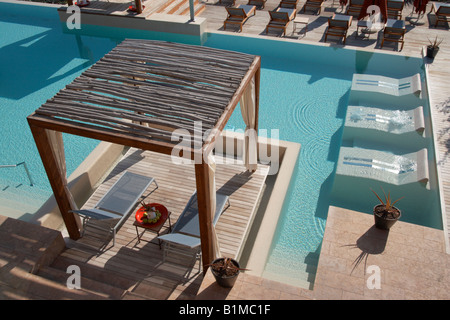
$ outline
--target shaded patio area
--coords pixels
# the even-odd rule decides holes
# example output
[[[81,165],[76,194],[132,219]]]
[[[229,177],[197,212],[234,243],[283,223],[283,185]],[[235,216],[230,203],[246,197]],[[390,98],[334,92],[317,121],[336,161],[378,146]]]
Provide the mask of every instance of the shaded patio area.
[[[120,44],[39,108],[27,118],[69,236],[73,241],[80,237],[83,227],[75,212],[79,209],[67,184],[63,132],[166,155],[167,166],[171,163],[194,163],[194,178],[198,204],[199,236],[201,241],[202,265],[207,266],[218,254],[217,235],[212,221],[216,208],[216,193],[214,147],[236,106],[239,102],[246,127],[243,162],[246,169],[254,173],[257,168],[257,138],[254,134],[258,129],[259,87],[260,75],[260,57],[223,50],[158,41],[127,39]],[[117,216],[127,216],[131,211],[119,212],[114,208],[107,208]],[[100,218],[111,217],[110,213],[103,211]],[[180,160],[174,162],[172,156]]]
[[[116,236],[116,245],[112,247],[112,240],[107,232],[100,232],[96,229],[88,227],[84,236],[76,241],[68,241],[67,248],[56,262],[65,267],[71,263],[80,266],[81,274],[86,273],[91,269],[103,270],[105,274],[122,280],[126,286],[121,293],[120,298],[141,297],[160,299],[175,299],[179,296],[194,298],[203,277],[198,268],[198,260],[193,264],[181,256],[172,255],[163,262],[164,247],[160,250],[156,233],[146,231],[139,242],[134,224],[135,218],[133,213],[121,227]],[[192,165],[171,164],[170,156],[131,148],[109,174],[83,207],[89,207],[101,197],[125,170],[136,173],[152,175],[160,186],[155,191],[153,184],[144,195],[146,202],[157,202],[165,205],[171,213],[170,219],[173,226],[195,189],[195,173]],[[233,164],[218,164],[216,174],[217,190],[230,196],[230,205],[222,214],[216,226],[222,254],[233,257],[239,257],[241,253],[263,189],[269,166],[260,166],[256,172],[250,174],[240,162]],[[168,220],[161,230],[161,234],[168,232]]]

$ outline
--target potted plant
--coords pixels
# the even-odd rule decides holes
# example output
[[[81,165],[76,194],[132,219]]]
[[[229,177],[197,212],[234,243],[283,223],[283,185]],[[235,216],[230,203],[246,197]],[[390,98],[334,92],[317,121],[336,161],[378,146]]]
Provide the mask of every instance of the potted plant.
[[[215,278],[217,283],[222,287],[231,288],[234,284],[241,270],[247,270],[240,268],[239,263],[235,260],[231,258],[218,258],[213,261],[209,266],[211,267],[211,271]]]
[[[430,44],[427,47],[427,52],[426,57],[433,59],[434,59],[437,54],[439,50],[439,46],[442,42],[444,40],[438,40],[437,35],[433,42],[432,41],[428,39]]]
[[[389,191],[387,197],[383,189],[384,198],[385,196],[385,202],[380,197],[375,191],[371,189],[372,191],[381,203],[377,205],[373,208],[374,217],[375,221],[375,226],[380,229],[389,230],[401,216],[401,212],[398,208],[394,207],[394,204],[404,197],[402,197],[392,202]]]

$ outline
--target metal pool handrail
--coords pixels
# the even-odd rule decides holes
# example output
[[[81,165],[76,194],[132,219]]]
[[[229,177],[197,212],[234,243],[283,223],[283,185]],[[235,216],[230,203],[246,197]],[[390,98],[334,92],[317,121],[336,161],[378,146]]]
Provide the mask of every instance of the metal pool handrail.
[[[33,186],[33,181],[31,177],[31,175],[25,162],[24,161],[19,163],[18,163],[14,165],[0,165],[0,168],[6,168],[17,167],[21,165],[23,165],[24,168],[28,177],[30,184],[30,186]]]

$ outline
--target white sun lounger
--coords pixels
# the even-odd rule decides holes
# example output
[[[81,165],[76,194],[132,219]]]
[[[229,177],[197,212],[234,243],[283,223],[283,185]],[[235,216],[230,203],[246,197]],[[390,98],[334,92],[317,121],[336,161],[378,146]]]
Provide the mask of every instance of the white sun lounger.
[[[158,185],[154,178],[141,175],[125,171],[122,175],[112,186],[108,191],[96,204],[93,208],[77,210],[71,211],[83,217],[83,236],[85,230],[90,220],[101,220],[107,222],[105,226],[101,226],[96,224],[89,224],[92,227],[109,231],[113,234],[113,247],[115,244],[115,237],[117,230],[121,225],[129,216],[140,198],[150,185],[154,182],[158,189]]]
[[[178,219],[171,232],[171,233],[160,236],[158,238],[164,241],[164,262],[169,251],[173,251],[179,254],[194,258],[195,259],[199,259],[201,254],[200,242],[200,233],[198,213],[197,192],[194,192],[185,208]],[[228,196],[220,193],[216,193],[216,209],[213,223],[214,227],[225,209],[225,205],[230,205],[229,198]]]
[[[422,105],[412,110],[389,110],[363,106],[348,106],[345,125],[347,127],[378,130],[396,134],[400,134],[415,131],[421,135],[425,128],[425,123]]]
[[[428,166],[428,154],[426,148],[419,150],[418,152],[406,154],[401,156],[377,150],[352,147],[341,147],[337,167],[336,174],[373,179],[396,185],[400,185],[419,182],[423,183],[427,183],[429,179]]]
[[[351,91],[367,91],[388,94],[386,95],[401,96],[411,94],[419,95],[422,90],[420,75],[418,73],[412,76],[400,79],[391,78],[377,75],[357,74],[353,74],[352,86]]]

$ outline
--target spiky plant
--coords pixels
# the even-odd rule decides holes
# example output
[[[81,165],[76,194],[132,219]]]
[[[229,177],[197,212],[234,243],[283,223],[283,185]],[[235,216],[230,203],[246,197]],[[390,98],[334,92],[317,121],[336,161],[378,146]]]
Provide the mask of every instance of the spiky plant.
[[[381,197],[372,189],[370,190],[373,192],[380,202],[382,206],[381,207],[376,213],[380,213],[383,218],[394,218],[399,215],[398,214],[398,209],[395,208],[394,205],[396,203],[404,197],[402,197],[394,201],[392,201],[389,191],[387,195],[386,194],[382,187],[382,190],[384,195],[385,201],[383,201]]]
[[[239,271],[240,270],[247,270],[247,269],[236,266],[231,258],[225,258],[223,259],[210,264],[209,266],[211,266],[214,271],[219,275],[224,276],[229,276],[233,275]]]
[[[439,46],[443,41],[443,39],[439,39],[439,41],[437,35],[433,41],[432,42],[429,38],[428,40],[430,44],[429,43],[429,47],[435,48],[439,48]]]

